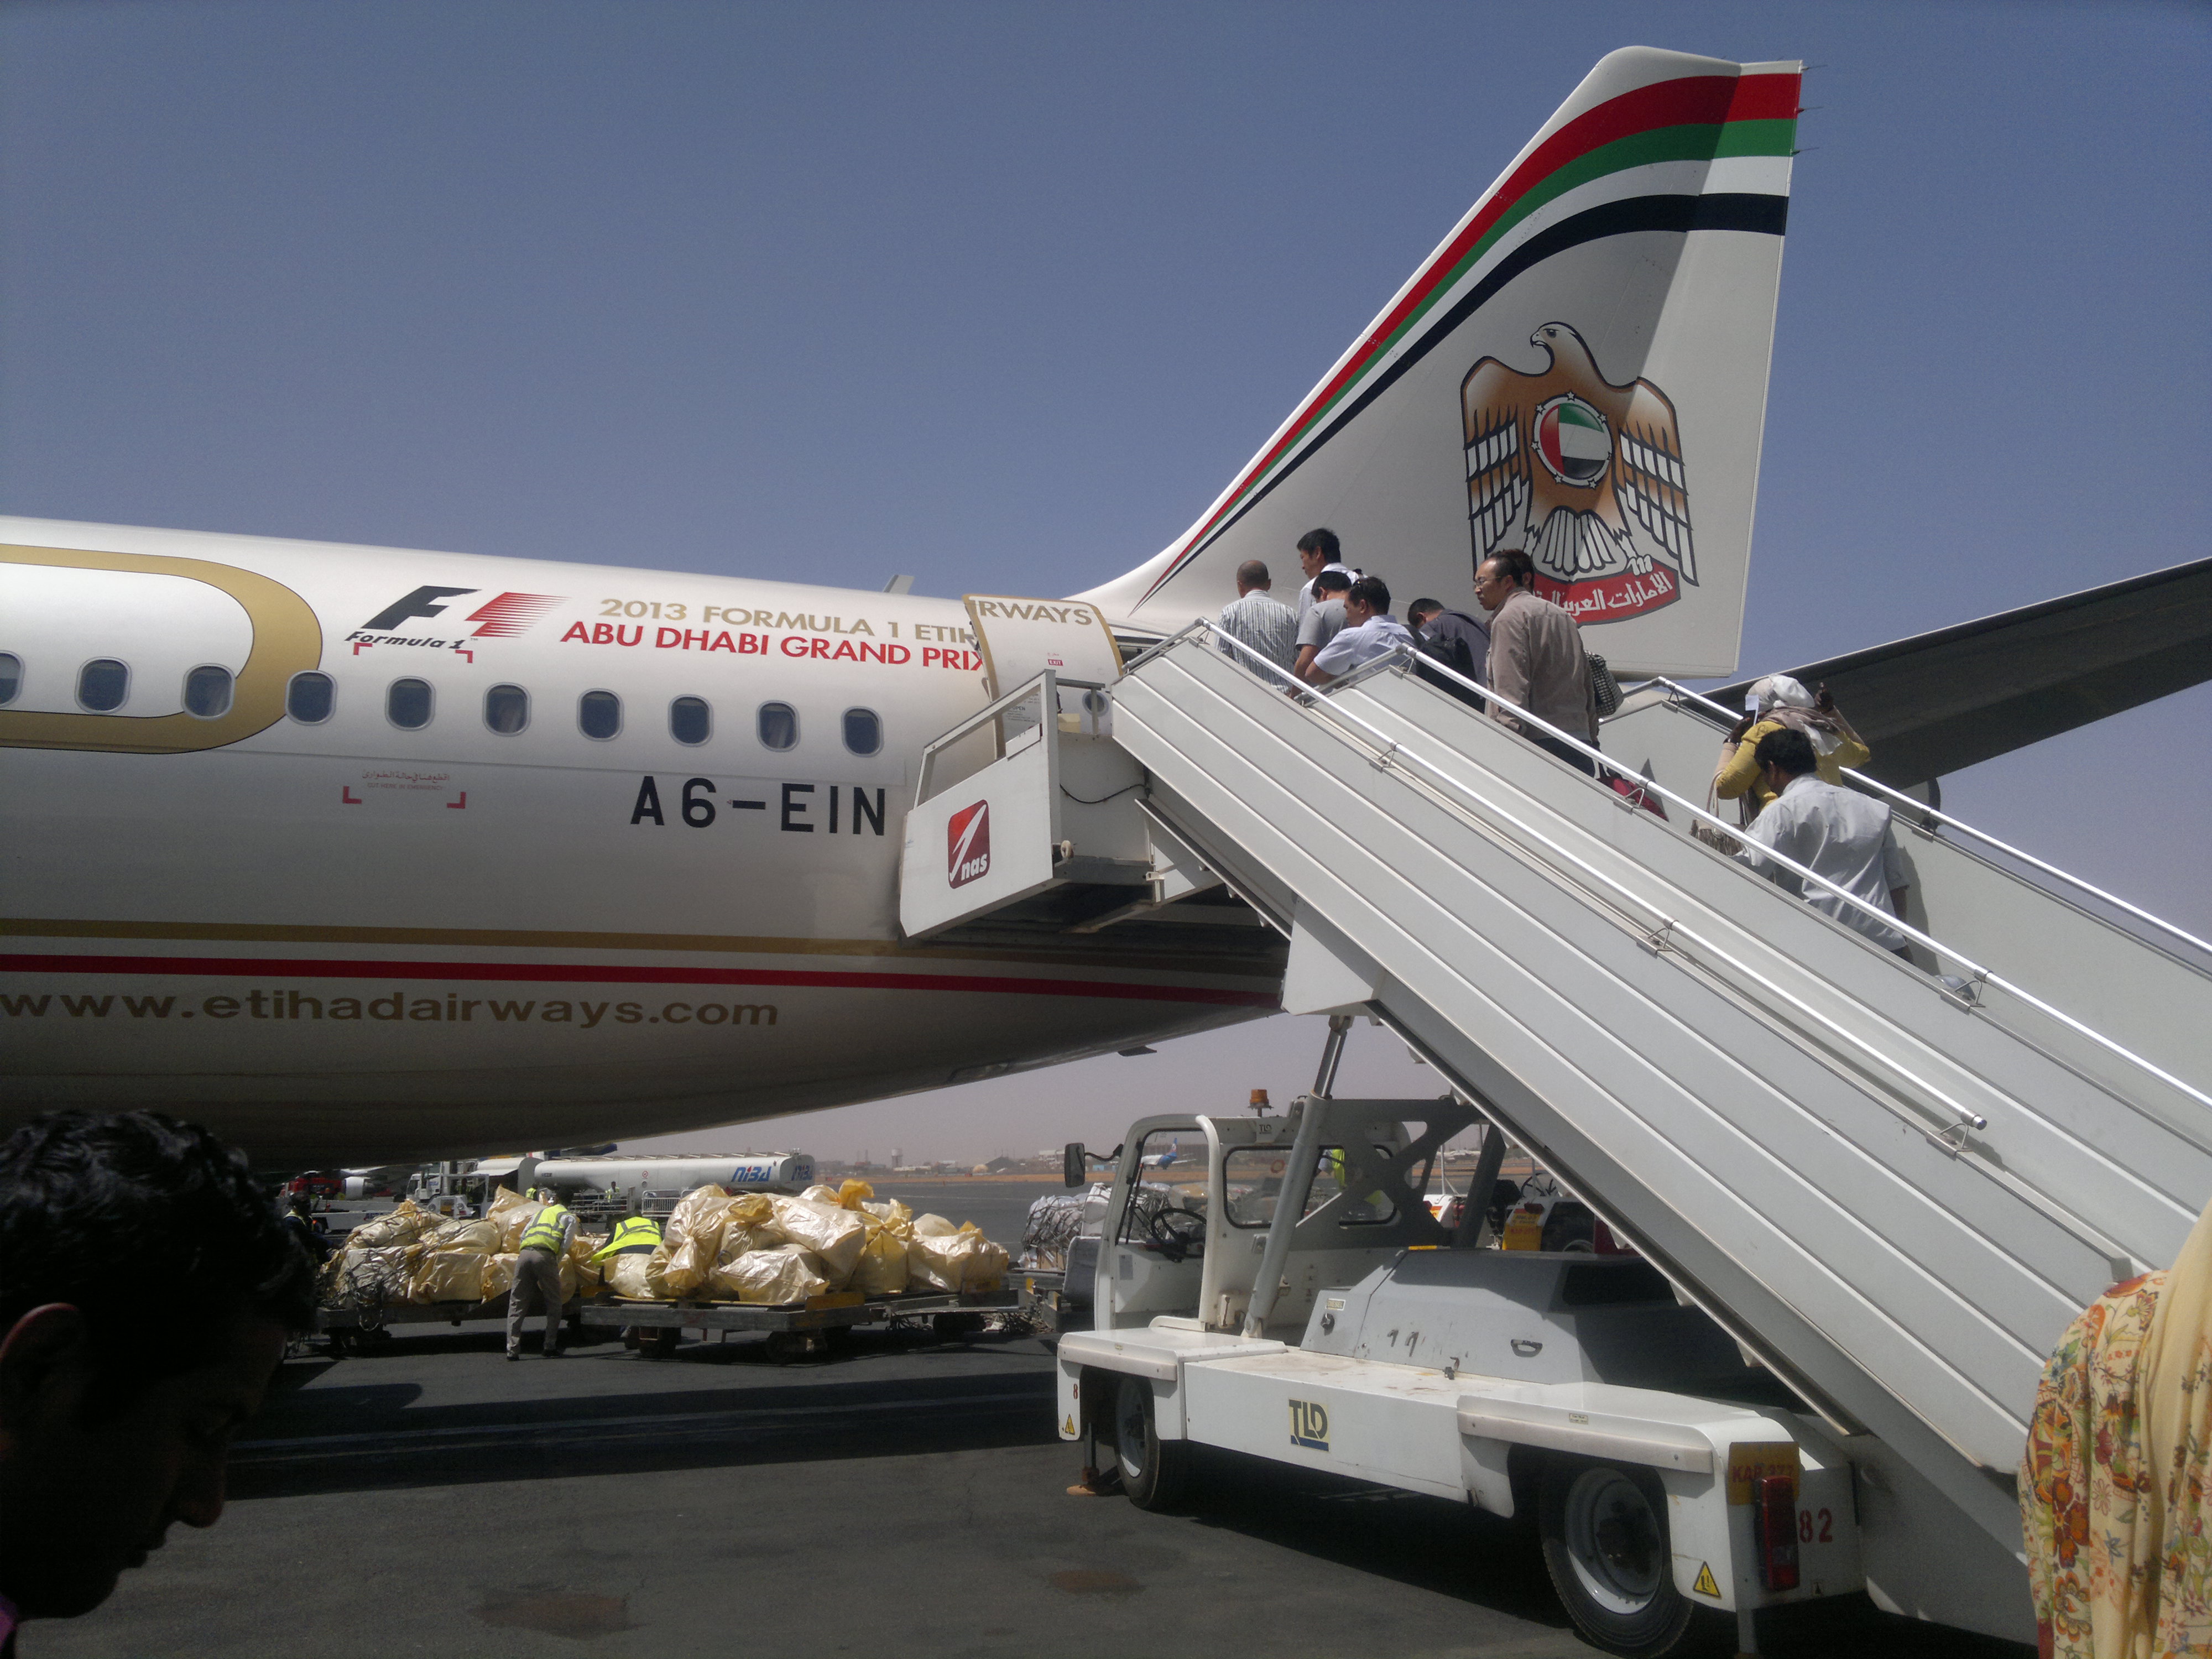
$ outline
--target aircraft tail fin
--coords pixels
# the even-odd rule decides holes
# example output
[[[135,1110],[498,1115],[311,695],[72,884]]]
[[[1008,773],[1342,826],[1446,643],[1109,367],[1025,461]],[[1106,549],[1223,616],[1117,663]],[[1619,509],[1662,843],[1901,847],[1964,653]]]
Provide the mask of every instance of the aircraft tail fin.
[[[1573,611],[1619,673],[1723,676],[1736,665],[1802,66],[1794,62],[1745,65],[1636,46],[1605,57],[1190,530],[1145,565],[1080,597],[1137,627],[1174,628],[1235,598],[1235,567],[1256,556],[1288,579],[1297,538],[1316,526],[1338,532],[1346,562],[1384,577],[1401,602],[1425,594],[1468,606],[1474,564],[1490,552],[1523,548],[1535,562],[1540,590]]]

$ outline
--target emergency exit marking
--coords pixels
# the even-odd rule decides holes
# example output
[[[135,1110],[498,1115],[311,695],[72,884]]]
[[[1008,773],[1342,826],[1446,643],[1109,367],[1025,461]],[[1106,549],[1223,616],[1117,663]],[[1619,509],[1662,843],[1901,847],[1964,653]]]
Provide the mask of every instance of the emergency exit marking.
[[[1329,1450],[1329,1419],[1327,1409],[1318,1402],[1291,1400],[1288,1401],[1291,1422],[1291,1441],[1295,1445],[1322,1451]]]

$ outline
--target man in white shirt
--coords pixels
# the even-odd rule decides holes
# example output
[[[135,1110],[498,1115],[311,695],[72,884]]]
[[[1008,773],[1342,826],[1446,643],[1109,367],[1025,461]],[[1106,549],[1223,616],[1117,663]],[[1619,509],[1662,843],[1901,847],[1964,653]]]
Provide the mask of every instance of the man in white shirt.
[[[1286,670],[1292,666],[1297,649],[1297,617],[1289,607],[1271,598],[1271,575],[1264,562],[1245,561],[1236,572],[1239,599],[1221,609],[1218,623],[1222,632],[1249,646],[1269,661]],[[1235,658],[1240,654],[1225,641],[1218,642],[1223,653]]]
[[[1392,601],[1387,585],[1379,578],[1369,574],[1353,581],[1345,598],[1346,628],[1317,653],[1306,672],[1306,678],[1317,686],[1325,687],[1339,678],[1401,647],[1410,652],[1415,643],[1407,629],[1389,612]]]
[[[1790,859],[1879,910],[1885,908],[1903,917],[1907,879],[1891,825],[1890,808],[1868,796],[1820,781],[1812,741],[1801,731],[1785,727],[1763,736],[1754,753],[1765,783],[1777,795],[1745,833],[1749,841]],[[1811,889],[1794,872],[1772,865],[1751,846],[1738,855],[1754,869],[1763,869],[1776,884],[1887,950],[1911,959],[1905,936],[1899,930],[1823,888]]]
[[[1303,623],[1308,611],[1316,603],[1316,580],[1325,569],[1344,572],[1349,579],[1358,574],[1340,562],[1340,544],[1334,532],[1324,527],[1310,531],[1296,544],[1302,569],[1308,579],[1300,592],[1297,610],[1299,621]]]

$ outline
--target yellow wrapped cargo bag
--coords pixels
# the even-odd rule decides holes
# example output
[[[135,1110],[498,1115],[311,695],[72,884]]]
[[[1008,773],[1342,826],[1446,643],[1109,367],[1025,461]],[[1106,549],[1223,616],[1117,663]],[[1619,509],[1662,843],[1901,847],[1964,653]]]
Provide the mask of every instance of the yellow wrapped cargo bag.
[[[774,1208],[773,1231],[785,1242],[801,1247],[818,1256],[833,1287],[842,1287],[851,1277],[866,1245],[868,1228],[863,1215],[830,1205],[778,1196],[770,1200]]]
[[[519,1250],[520,1237],[542,1206],[512,1188],[500,1188],[487,1208],[484,1219],[498,1227],[498,1252],[512,1254]]]
[[[838,1190],[838,1202],[842,1207],[856,1210],[875,1195],[871,1183],[857,1179],[847,1179],[842,1182]]]
[[[897,1294],[908,1288],[908,1243],[901,1231],[870,1216],[866,1241],[849,1281],[849,1287],[871,1296]]]
[[[575,1271],[575,1287],[573,1294],[587,1298],[599,1295],[604,1285],[602,1264],[594,1259],[594,1253],[605,1241],[605,1236],[579,1233],[572,1240],[564,1266],[573,1265]]]
[[[497,1224],[488,1220],[450,1220],[436,1226],[424,1235],[422,1241],[434,1250],[467,1250],[487,1255],[495,1252],[500,1247],[500,1232]]]
[[[1002,1285],[1009,1259],[1007,1251],[987,1239],[971,1222],[949,1233],[918,1233],[908,1247],[908,1273],[914,1285],[946,1291],[976,1291],[994,1290]]]
[[[616,1255],[602,1264],[606,1288],[617,1296],[635,1300],[665,1300],[669,1293],[653,1269],[653,1257],[645,1253]]]
[[[686,1296],[699,1288],[714,1267],[731,1195],[724,1188],[712,1183],[690,1190],[678,1202],[663,1229],[662,1241],[651,1257],[670,1295]]]
[[[805,1202],[838,1206],[840,1202],[840,1189],[819,1183],[804,1189],[799,1196]]]
[[[716,1262],[717,1268],[727,1266],[751,1250],[772,1247],[784,1241],[773,1226],[773,1212],[764,1198],[755,1197],[734,1200],[725,1225]],[[741,1210],[751,1218],[749,1223],[739,1221]],[[757,1212],[744,1209],[748,1206],[757,1206]]]
[[[495,1253],[487,1255],[480,1291],[481,1297],[484,1302],[504,1298],[510,1294],[516,1270],[517,1255],[514,1253]]]
[[[472,1250],[428,1249],[414,1264],[409,1300],[421,1304],[458,1302],[476,1304],[484,1298],[483,1285],[489,1257],[484,1253]]]
[[[891,1227],[902,1237],[911,1237],[915,1217],[910,1207],[897,1199],[880,1201],[863,1200],[859,1207],[863,1212]]]
[[[830,1284],[817,1256],[796,1244],[784,1244],[747,1252],[728,1266],[716,1268],[714,1285],[717,1294],[749,1304],[772,1305],[801,1302],[826,1291]]]
[[[439,1223],[440,1217],[418,1206],[410,1200],[403,1199],[392,1210],[354,1229],[348,1237],[348,1249],[368,1249],[404,1245],[416,1242],[422,1234]]]

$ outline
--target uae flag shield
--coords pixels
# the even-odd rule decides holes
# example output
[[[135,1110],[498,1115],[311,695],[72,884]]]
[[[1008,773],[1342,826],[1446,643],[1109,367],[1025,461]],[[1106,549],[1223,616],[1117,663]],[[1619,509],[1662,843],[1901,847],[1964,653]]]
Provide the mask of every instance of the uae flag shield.
[[[1610,434],[1604,419],[1593,406],[1570,394],[1552,400],[1539,410],[1535,422],[1535,447],[1547,470],[1562,483],[1587,487],[1595,485],[1605,472],[1611,453]]]

